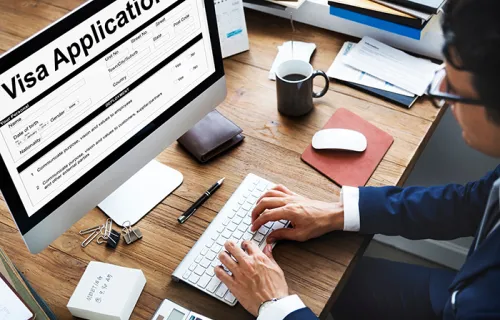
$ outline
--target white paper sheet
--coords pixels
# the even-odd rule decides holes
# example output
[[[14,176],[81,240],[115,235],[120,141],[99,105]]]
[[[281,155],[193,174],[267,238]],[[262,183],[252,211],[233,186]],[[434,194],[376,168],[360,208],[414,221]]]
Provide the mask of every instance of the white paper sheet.
[[[34,316],[31,312],[17,296],[12,290],[5,282],[1,277],[0,279],[0,320],[26,320],[31,318]]]
[[[275,59],[269,72],[269,79],[274,80],[276,79],[275,75],[276,71],[280,64],[286,61],[294,59],[303,61],[310,62],[311,57],[316,49],[316,45],[313,43],[309,43],[298,41],[293,41],[293,51],[292,48],[292,42],[288,41],[283,43],[283,45],[278,47],[278,53]]]
[[[373,76],[388,82],[396,86],[420,96],[424,94],[426,89],[433,78],[435,72],[439,66],[428,60],[417,58],[407,54],[400,50],[391,47],[369,37],[364,37],[343,59],[344,63],[354,68],[365,72]]]
[[[242,0],[214,0],[221,47],[223,58],[231,56],[235,54],[240,53],[249,49],[249,43],[247,30]]]
[[[327,75],[331,78],[338,79],[344,81],[355,83],[387,91],[406,96],[414,96],[414,94],[393,85],[388,82],[379,79],[345,64],[343,61],[344,57],[357,45],[352,42],[345,42],[342,48],[327,72]]]

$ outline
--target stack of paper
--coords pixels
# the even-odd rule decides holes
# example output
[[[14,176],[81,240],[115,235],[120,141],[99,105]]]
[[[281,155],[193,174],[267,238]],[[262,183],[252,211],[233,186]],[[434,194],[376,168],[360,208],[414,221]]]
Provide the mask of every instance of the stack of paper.
[[[28,311],[33,315],[29,318],[34,318],[37,320],[52,319],[56,319],[56,317],[41,298],[31,287],[29,283],[25,280],[23,276],[15,267],[12,262],[0,248],[0,274],[3,279],[5,284],[14,290],[18,300],[17,304],[12,304],[8,303],[6,308],[2,303],[5,291],[0,288],[0,315],[1,320],[3,311],[5,316],[7,313],[7,307],[10,314],[23,315],[24,316],[14,318],[7,317],[4,319],[22,319]],[[23,308],[19,303],[20,300],[24,306]]]
[[[388,46],[380,42],[368,37],[364,37],[357,45],[351,42],[346,42],[337,56],[327,73],[329,77],[343,81],[357,86],[363,88],[372,88],[371,92],[389,99],[409,107],[417,97],[422,96],[431,81],[439,65],[435,64],[428,60],[417,58],[409,55],[401,51]]]

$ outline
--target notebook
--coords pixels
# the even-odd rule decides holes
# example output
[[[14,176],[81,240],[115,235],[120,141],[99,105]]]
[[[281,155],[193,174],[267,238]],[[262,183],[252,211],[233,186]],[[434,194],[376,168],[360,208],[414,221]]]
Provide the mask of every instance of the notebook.
[[[339,128],[355,130],[364,134],[368,141],[366,150],[361,153],[349,151],[337,150],[314,150],[311,144],[308,146],[302,155],[302,160],[341,186],[364,186],[367,182],[394,141],[393,137],[355,114],[345,109],[341,108],[335,112],[333,116],[327,122],[323,129],[334,128]]]
[[[432,14],[436,14],[438,11],[442,6],[446,0],[386,0],[393,3],[399,4],[406,7],[424,12]]]
[[[34,319],[34,315],[29,308],[19,296],[2,274],[0,274],[0,319],[5,320],[23,320]]]

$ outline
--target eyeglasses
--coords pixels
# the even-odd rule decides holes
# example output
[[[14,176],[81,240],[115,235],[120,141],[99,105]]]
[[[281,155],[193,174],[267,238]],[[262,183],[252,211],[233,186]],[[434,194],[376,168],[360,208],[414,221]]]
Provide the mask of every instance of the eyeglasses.
[[[447,107],[452,105],[458,102],[461,103],[475,105],[485,105],[482,101],[478,99],[468,98],[462,97],[450,92],[452,88],[446,76],[446,70],[443,64],[436,72],[433,79],[431,83],[428,87],[426,93],[429,97],[434,106],[438,108]]]

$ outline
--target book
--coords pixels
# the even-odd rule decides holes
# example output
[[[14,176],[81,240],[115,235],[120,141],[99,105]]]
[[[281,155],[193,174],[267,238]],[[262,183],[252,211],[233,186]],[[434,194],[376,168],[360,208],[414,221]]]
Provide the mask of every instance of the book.
[[[329,0],[328,3],[330,6],[350,11],[394,23],[418,29],[423,28],[424,20],[415,17],[397,10],[388,7],[369,0]]]
[[[387,1],[407,7],[413,9],[432,14],[436,14],[446,1],[447,0],[387,0]]]
[[[418,40],[422,39],[427,31],[427,27],[432,23],[433,19],[432,19],[424,24],[423,28],[414,28],[404,25],[399,24],[382,19],[377,18],[367,15],[362,14],[352,11],[333,6],[330,6],[330,14],[334,16],[355,22],[369,26],[375,28],[396,34],[406,37]]]
[[[399,94],[392,92],[376,88],[371,87],[364,85],[346,81],[340,81],[343,83],[353,88],[373,95],[383,99],[389,102],[391,102],[410,109],[419,97],[416,95],[412,96],[408,96]]]
[[[34,314],[9,283],[1,273],[0,275],[0,319],[11,320],[29,320],[34,319]]]
[[[412,16],[422,19],[423,21],[427,21],[431,19],[433,16],[433,14],[431,14],[413,9],[406,7],[402,5],[390,2],[386,0],[370,0],[372,1],[380,4],[398,11],[403,12]]]
[[[0,272],[2,275],[17,293],[22,300],[26,303],[29,308],[35,315],[35,320],[55,320],[56,317],[44,301],[32,288],[21,273],[17,269],[2,249],[0,249]]]

